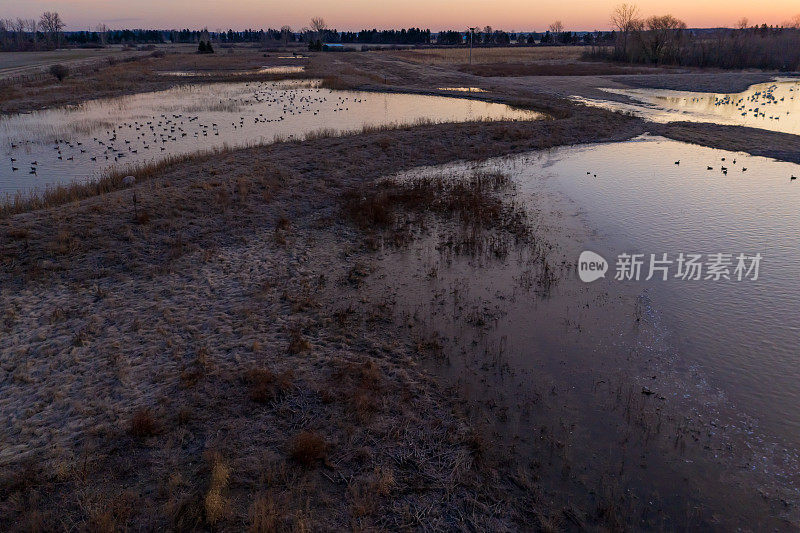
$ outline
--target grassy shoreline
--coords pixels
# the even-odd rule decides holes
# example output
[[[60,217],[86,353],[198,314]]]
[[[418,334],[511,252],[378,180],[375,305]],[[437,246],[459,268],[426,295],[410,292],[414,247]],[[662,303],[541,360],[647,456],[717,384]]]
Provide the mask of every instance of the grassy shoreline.
[[[490,510],[501,495],[519,492],[521,503],[539,492],[532,482],[501,475],[507,459],[492,452],[485,434],[471,426],[442,388],[415,362],[433,347],[394,327],[387,302],[362,309],[357,288],[371,268],[370,238],[340,220],[343,192],[401,169],[593,140],[599,131],[608,139],[627,138],[640,132],[635,120],[598,112],[596,130],[587,134],[585,120],[428,125],[248,148],[171,165],[133,187],[10,217],[0,222],[2,245],[3,364],[9,380],[1,406],[11,424],[5,431],[0,506],[5,521],[47,528],[66,522],[93,526],[239,529],[243,528],[448,527],[464,521],[480,528],[503,529],[559,519],[559,508],[547,505],[532,513],[509,500],[500,513]],[[423,515],[413,510],[427,501]],[[413,451],[416,467],[406,462]]]

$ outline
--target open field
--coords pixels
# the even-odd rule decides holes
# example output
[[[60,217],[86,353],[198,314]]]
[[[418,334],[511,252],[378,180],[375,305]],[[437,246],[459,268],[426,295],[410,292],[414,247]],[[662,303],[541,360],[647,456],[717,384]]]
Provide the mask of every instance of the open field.
[[[63,82],[59,82],[49,75],[26,81],[12,80],[0,81],[0,113],[27,111],[47,107],[76,104],[86,100],[143,92],[162,90],[179,84],[200,81],[204,82],[266,80],[283,78],[287,75],[256,74],[256,70],[265,66],[277,66],[298,64],[295,60],[278,58],[284,54],[274,51],[263,51],[246,48],[233,48],[230,53],[224,52],[212,55],[200,55],[186,51],[176,52],[174,48],[168,48],[169,52],[160,57],[155,57],[152,52],[126,53],[123,60],[112,59],[113,55],[100,60],[94,59],[92,64],[74,68],[72,73]],[[194,81],[191,76],[178,78],[159,75],[159,72],[196,71],[202,74]],[[253,70],[253,74],[241,76],[240,71]],[[314,76],[314,71],[310,70],[301,77]]]
[[[501,62],[537,62],[560,61],[571,61],[580,59],[585,48],[580,46],[553,46],[546,47],[474,47],[472,51],[472,60],[474,64],[489,64]],[[388,52],[389,54],[407,61],[439,66],[467,64],[470,52],[468,48],[462,47],[406,50]]]
[[[124,51],[118,47],[113,48],[91,49],[69,49],[35,52],[0,52],[0,80],[12,78],[33,76],[43,72],[52,65],[61,64],[74,68],[80,68],[95,65],[108,58],[119,58],[135,56],[137,52]]]
[[[120,170],[97,182],[63,187],[34,201],[6,207],[0,214],[0,415],[0,528],[36,530],[149,530],[282,531],[415,529],[522,530],[733,529],[748,522],[756,529],[791,529],[798,525],[796,511],[782,491],[763,491],[739,482],[745,460],[737,455],[725,471],[718,450],[729,451],[693,413],[689,416],[617,368],[586,380],[608,417],[609,450],[582,448],[584,410],[538,366],[523,396],[509,385],[484,398],[447,370],[461,353],[445,351],[446,342],[463,341],[480,370],[499,380],[518,378],[504,359],[503,346],[476,348],[488,329],[518,298],[546,303],[552,290],[574,279],[571,251],[594,237],[576,213],[544,195],[529,207],[507,174],[477,172],[465,178],[447,174],[411,183],[387,176],[428,166],[490,158],[576,144],[627,140],[651,131],[683,141],[799,161],[800,139],[792,135],[697,123],[650,124],[640,118],[575,104],[567,96],[597,97],[601,88],[634,86],[733,87],[770,78],[770,74],[657,70],[653,74],[591,69],[572,47],[475,49],[476,68],[492,69],[498,62],[525,67],[502,75],[464,71],[463,48],[309,55],[307,71],[290,76],[323,79],[323,87],[446,95],[444,87],[479,87],[487,92],[464,95],[545,112],[548,120],[381,127],[345,135],[327,129],[297,140],[189,156],[137,167],[132,185]],[[175,52],[101,64],[61,83],[46,78],[0,88],[0,110],[6,114],[188,84],[232,81],[232,72],[294,63],[278,52],[239,48],[209,56]],[[410,308],[402,287],[385,291],[398,271],[409,275],[407,282],[444,279],[446,288],[418,303],[421,309],[444,309],[457,327],[444,338]],[[462,277],[477,281],[509,260],[525,264],[522,274],[471,299],[462,292]],[[578,309],[628,304],[622,297],[581,287]],[[574,314],[523,326],[571,333],[581,327]],[[679,475],[688,466],[712,471],[702,485]],[[646,322],[638,306],[618,315],[638,329]],[[516,440],[497,428],[520,423],[529,441]],[[169,80],[162,71],[200,71],[208,75]],[[288,77],[254,73],[234,80],[246,82]],[[418,260],[433,249],[437,263]],[[522,413],[520,421],[509,414],[509,404]]]

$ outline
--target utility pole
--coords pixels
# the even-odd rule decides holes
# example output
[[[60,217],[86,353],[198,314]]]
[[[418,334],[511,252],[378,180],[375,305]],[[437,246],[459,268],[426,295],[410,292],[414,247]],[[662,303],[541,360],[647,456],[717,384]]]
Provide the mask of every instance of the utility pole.
[[[472,61],[472,55],[473,37],[474,31],[477,27],[471,27],[469,28],[470,34],[470,39],[469,60],[469,64],[471,67]]]

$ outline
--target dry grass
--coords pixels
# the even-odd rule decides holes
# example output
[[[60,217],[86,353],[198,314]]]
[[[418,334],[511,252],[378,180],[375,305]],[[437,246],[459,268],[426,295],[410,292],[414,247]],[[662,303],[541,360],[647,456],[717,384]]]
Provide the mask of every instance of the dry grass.
[[[402,245],[407,243],[413,233],[425,226],[425,221],[417,217],[408,217],[408,213],[415,213],[422,216],[432,214],[446,220],[454,220],[463,230],[462,237],[455,247],[456,252],[478,253],[483,249],[481,231],[489,229],[497,229],[519,239],[524,239],[529,235],[526,211],[503,200],[501,193],[510,189],[509,177],[501,173],[475,173],[466,177],[452,177],[448,176],[426,177],[408,180],[382,180],[377,184],[348,191],[344,196],[344,211],[347,217],[361,228],[368,231],[383,230],[389,233],[387,242]]]
[[[278,531],[281,525],[281,514],[278,505],[272,493],[261,493],[256,497],[249,511],[250,524],[249,531],[252,533],[274,533]]]
[[[225,495],[228,485],[230,477],[230,468],[224,460],[219,452],[214,452],[210,454],[209,462],[210,464],[210,476],[208,488],[204,500],[204,509],[207,522],[213,526],[221,520],[229,512],[227,499]]]
[[[380,408],[379,404],[385,389],[384,379],[380,370],[374,362],[368,361],[362,363],[346,362],[341,363],[334,371],[331,376],[331,386],[338,394],[341,400],[349,406],[359,422],[364,423]]]
[[[288,347],[288,352],[291,354],[297,354],[305,352],[311,349],[312,347],[311,343],[303,337],[302,332],[298,329],[293,329],[290,334],[290,341]]]
[[[638,132],[625,117],[594,129],[584,116],[581,120],[486,124],[432,125],[232,151],[163,168],[151,181],[135,185],[139,209],[149,214],[148,224],[136,224],[130,202],[133,190],[114,191],[66,205],[0,219],[0,236],[19,229],[21,239],[4,239],[0,277],[6,300],[7,343],[23,339],[31,350],[8,350],[13,383],[3,398],[14,414],[42,408],[34,417],[12,417],[11,443],[1,451],[4,471],[15,471],[30,453],[66,464],[65,473],[22,485],[11,493],[4,482],[0,488],[0,526],[8,528],[28,520],[50,530],[65,522],[85,530],[90,515],[76,503],[86,489],[80,479],[96,480],[96,490],[113,495],[125,487],[145,496],[133,508],[130,518],[114,517],[115,528],[145,530],[241,529],[249,521],[254,529],[293,528],[336,530],[348,527],[442,529],[459,522],[486,529],[508,528],[513,524],[511,503],[487,512],[501,482],[486,478],[469,457],[462,419],[414,360],[420,356],[407,330],[394,328],[386,310],[365,309],[352,285],[340,280],[368,278],[370,257],[360,247],[363,236],[338,218],[342,193],[394,170],[531,148],[569,138],[589,139],[599,133]],[[457,220],[491,217],[494,207],[442,183],[447,203],[425,207]],[[130,431],[147,439],[119,438],[119,416],[131,405],[157,406]],[[375,507],[352,504],[366,513],[353,523],[348,478],[363,485],[352,493],[382,498]],[[477,187],[490,193],[501,178],[481,177]],[[414,509],[423,498],[434,506],[430,515],[416,516]],[[285,246],[275,245],[273,229],[288,232]],[[314,429],[313,435],[287,442],[300,428]],[[289,387],[280,370],[289,368],[296,374]],[[88,466],[78,443],[88,443]],[[113,521],[99,513],[95,520],[107,526]],[[220,455],[199,458],[209,448]],[[327,468],[306,468],[324,460]],[[253,505],[256,494],[268,495]]]

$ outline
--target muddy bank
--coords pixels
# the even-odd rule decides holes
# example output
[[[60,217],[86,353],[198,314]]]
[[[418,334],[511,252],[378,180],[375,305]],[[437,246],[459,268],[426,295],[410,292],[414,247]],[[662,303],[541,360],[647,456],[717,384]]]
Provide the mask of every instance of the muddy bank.
[[[655,134],[664,136],[672,139],[694,144],[733,151],[745,152],[754,155],[769,157],[783,161],[800,163],[800,136],[785,133],[765,131],[760,129],[737,126],[730,126],[706,123],[688,122],[676,122],[664,124],[648,123],[648,130]]]
[[[691,73],[677,72],[668,74],[625,76],[616,76],[609,78],[614,81],[627,86],[637,88],[664,89],[680,91],[720,93],[736,93],[744,91],[751,85],[768,82],[783,74],[775,72],[735,71],[737,72],[724,71],[710,72],[699,70]]]

